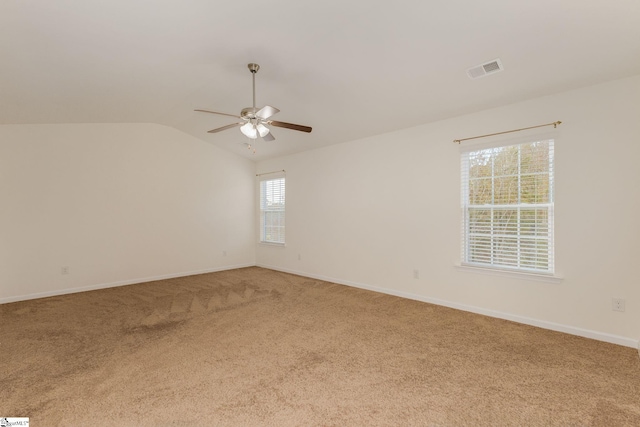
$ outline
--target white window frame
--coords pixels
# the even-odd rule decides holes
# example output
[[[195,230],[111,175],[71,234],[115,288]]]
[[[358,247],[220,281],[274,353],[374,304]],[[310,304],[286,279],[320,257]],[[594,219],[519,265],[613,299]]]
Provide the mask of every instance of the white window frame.
[[[277,173],[275,174],[270,174],[259,177],[258,187],[259,223],[259,243],[263,244],[285,246],[286,228],[285,220],[286,214],[286,178],[284,173]],[[267,226],[269,216],[273,216],[277,214],[280,224],[275,227],[279,229],[274,233],[274,225]],[[272,195],[280,200],[277,206],[271,205],[268,196],[271,191],[276,193]],[[281,182],[280,188],[272,187],[270,190],[267,186],[277,184]]]
[[[474,144],[464,145],[460,147],[461,157],[461,259],[459,268],[466,271],[474,271],[483,273],[503,275],[516,275],[520,277],[525,277],[554,282],[560,279],[556,274],[555,264],[554,219],[555,179],[555,160],[554,149],[557,137],[548,135],[532,137],[523,139],[481,144]],[[483,150],[500,147],[516,146],[541,141],[550,141],[549,186],[549,203],[531,204],[517,204],[509,205],[509,208],[518,210],[523,209],[546,209],[547,215],[548,269],[524,268],[493,263],[493,259],[489,262],[478,262],[470,261],[471,250],[470,245],[470,210],[479,208],[490,209],[498,209],[506,207],[491,204],[474,206],[469,203],[469,154]],[[520,231],[518,231],[518,265],[520,262]],[[521,171],[518,165],[518,185],[520,185]],[[492,239],[494,235],[493,224],[490,234]]]

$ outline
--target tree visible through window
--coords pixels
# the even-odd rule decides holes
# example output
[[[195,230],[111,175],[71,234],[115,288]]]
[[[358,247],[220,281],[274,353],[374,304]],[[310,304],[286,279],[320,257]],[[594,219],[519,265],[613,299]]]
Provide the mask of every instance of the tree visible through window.
[[[462,192],[463,224],[462,263],[489,267],[505,268],[534,272],[554,273],[553,244],[554,168],[553,164],[554,140],[544,140],[515,145],[497,147],[462,153]]]
[[[261,231],[260,242],[273,243],[285,244],[285,177],[276,177],[278,178],[264,179],[260,181],[260,233]]]

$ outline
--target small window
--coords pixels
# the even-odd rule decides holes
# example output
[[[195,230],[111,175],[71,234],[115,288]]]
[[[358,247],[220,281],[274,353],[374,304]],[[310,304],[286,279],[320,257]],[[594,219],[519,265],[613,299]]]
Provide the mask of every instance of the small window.
[[[474,150],[463,149],[461,156],[462,186],[462,265],[506,269],[528,272],[554,274],[553,216],[554,212],[554,139]]]
[[[260,241],[266,243],[285,244],[285,176],[272,178],[265,178],[260,180]]]

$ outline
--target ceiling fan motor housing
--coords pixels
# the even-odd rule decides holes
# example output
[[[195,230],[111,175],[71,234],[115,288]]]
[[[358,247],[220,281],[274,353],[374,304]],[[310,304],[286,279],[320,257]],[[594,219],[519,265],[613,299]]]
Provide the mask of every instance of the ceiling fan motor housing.
[[[242,109],[240,115],[243,119],[255,119],[256,115],[257,109],[252,107],[249,107]]]

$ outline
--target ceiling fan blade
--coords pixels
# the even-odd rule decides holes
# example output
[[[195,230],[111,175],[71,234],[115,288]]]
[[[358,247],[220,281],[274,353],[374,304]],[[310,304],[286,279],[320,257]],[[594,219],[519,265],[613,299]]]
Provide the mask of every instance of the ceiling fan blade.
[[[274,107],[267,105],[258,111],[257,110],[256,116],[261,119],[265,120],[274,115],[278,113],[280,110]]]
[[[208,133],[215,133],[232,128],[245,124],[243,123],[234,123],[229,125],[228,125],[208,131]]]
[[[261,138],[265,141],[271,141],[275,140],[275,138],[270,131],[268,134]]]
[[[228,116],[242,119],[242,117],[237,115],[230,114],[218,112],[211,111],[207,110],[197,109],[193,111],[209,113],[214,114]]]
[[[269,121],[268,124],[278,127],[286,128],[309,133],[313,130],[312,129],[311,127],[283,122],[275,121]]]

